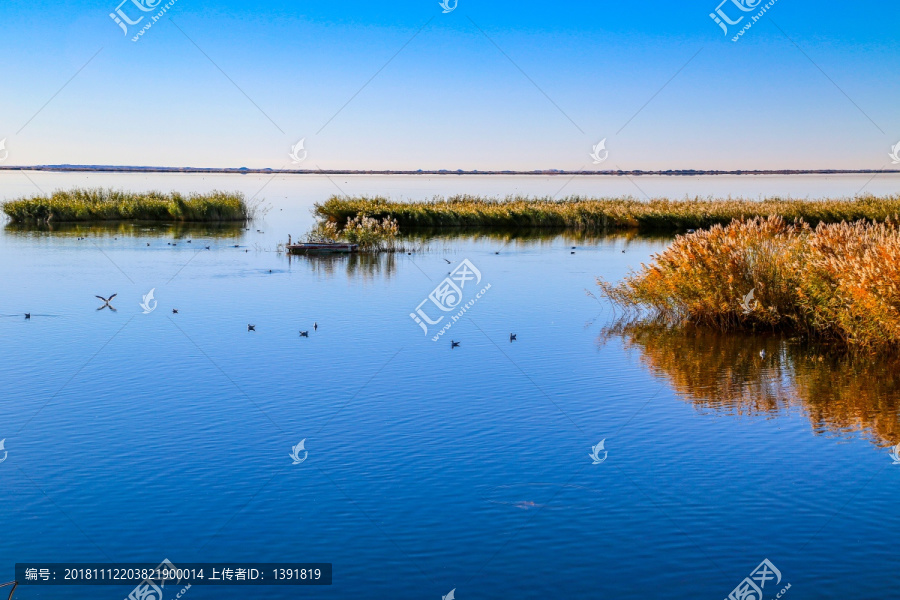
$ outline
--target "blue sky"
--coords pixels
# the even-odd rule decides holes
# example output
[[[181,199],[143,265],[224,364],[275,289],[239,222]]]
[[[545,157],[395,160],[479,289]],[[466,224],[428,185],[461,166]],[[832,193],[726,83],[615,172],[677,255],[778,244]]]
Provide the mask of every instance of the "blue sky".
[[[180,0],[135,43],[130,38],[144,23],[131,27],[127,38],[109,16],[120,0],[14,1],[2,4],[0,26],[7,56],[1,65],[0,138],[6,137],[9,157],[3,164],[114,164],[291,168],[290,147],[303,137],[308,156],[300,168],[401,169],[678,169],[881,168],[891,166],[888,152],[900,138],[900,53],[896,39],[900,5],[882,2],[816,3],[779,0],[735,43],[709,17],[719,2],[530,2],[459,0],[456,10],[444,15],[437,0],[382,2],[332,1],[208,2]],[[609,158],[595,166],[588,153],[604,137]],[[728,0],[722,9],[733,18],[748,16]],[[129,0],[122,8],[133,19],[142,14]]]

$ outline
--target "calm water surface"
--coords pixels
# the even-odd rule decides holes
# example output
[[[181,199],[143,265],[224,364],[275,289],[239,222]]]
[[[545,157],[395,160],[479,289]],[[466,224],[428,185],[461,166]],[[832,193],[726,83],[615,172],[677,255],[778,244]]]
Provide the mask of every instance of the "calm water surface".
[[[895,596],[900,470],[888,453],[899,440],[900,369],[889,360],[853,360],[792,339],[714,335],[625,322],[594,295],[596,276],[616,280],[666,246],[669,240],[628,235],[460,236],[416,242],[414,254],[330,259],[287,258],[275,246],[309,228],[311,204],[339,191],[419,198],[454,192],[552,195],[567,182],[557,178],[296,178],[39,174],[4,173],[0,178],[4,198],[77,185],[171,190],[236,189],[265,198],[269,213],[246,230],[239,228],[116,226],[0,231],[0,434],[9,456],[0,466],[0,582],[12,579],[15,561],[146,562],[332,562],[334,586],[313,588],[249,588],[252,598],[439,598],[455,588],[457,598],[724,598],[766,558],[779,568],[783,581],[765,586],[766,599],[790,583],[786,598],[879,598]],[[837,196],[895,191],[899,178],[641,179],[638,183],[649,195]],[[431,341],[409,316],[464,258],[479,270],[486,292],[438,342]],[[19,587],[16,598],[125,598],[131,587]],[[640,194],[626,179],[573,179],[563,193]],[[193,587],[188,598],[246,598],[248,588]],[[292,466],[291,448],[305,438],[308,460]],[[152,287],[159,307],[145,315],[139,304]],[[591,448],[603,439],[607,460],[592,465]],[[114,313],[93,296],[117,293]]]

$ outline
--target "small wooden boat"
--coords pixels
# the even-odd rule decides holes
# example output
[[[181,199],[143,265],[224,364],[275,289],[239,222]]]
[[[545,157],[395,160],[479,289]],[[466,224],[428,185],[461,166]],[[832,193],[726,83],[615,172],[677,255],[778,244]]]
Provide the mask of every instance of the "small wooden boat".
[[[287,251],[292,254],[308,254],[331,253],[349,253],[358,252],[358,245],[356,244],[337,242],[309,242],[305,243],[291,244],[286,246]]]

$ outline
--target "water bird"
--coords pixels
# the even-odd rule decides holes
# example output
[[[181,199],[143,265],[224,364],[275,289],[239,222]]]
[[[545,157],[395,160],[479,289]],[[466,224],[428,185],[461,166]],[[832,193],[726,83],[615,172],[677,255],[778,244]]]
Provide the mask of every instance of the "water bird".
[[[255,331],[255,325],[252,325],[248,324],[248,331]]]
[[[178,314],[179,311],[178,310],[173,308],[172,311],[173,314]]]
[[[189,240],[185,243],[192,243],[192,240]]]
[[[511,333],[509,337],[510,341],[510,342],[517,341],[517,334],[515,334]]]
[[[108,298],[105,298],[98,295],[94,296],[96,297],[104,302],[104,305],[98,308],[97,310],[103,310],[104,308],[108,308],[115,312],[116,309],[109,303],[118,295],[115,293]]]
[[[571,247],[572,250],[575,250],[577,248],[575,247]]]
[[[451,340],[451,348],[454,348],[460,346],[460,342],[458,342]]]
[[[318,328],[317,322],[315,322],[314,325],[314,330],[317,330]]]
[[[495,255],[499,255],[501,253],[498,251],[494,253],[497,254]]]
[[[237,248],[241,247],[240,246],[236,244],[232,247]]]
[[[149,247],[150,245],[150,243],[147,243],[146,246]]]
[[[576,252],[572,251],[571,254],[574,255],[575,253]]]
[[[206,250],[210,250],[211,248],[210,246],[206,246],[205,248]]]
[[[30,320],[31,318],[31,313],[25,313],[25,318],[26,320]]]
[[[447,264],[452,264],[450,260],[447,260],[446,258],[444,259]]]
[[[307,331],[300,331],[300,337],[309,337],[309,332]]]

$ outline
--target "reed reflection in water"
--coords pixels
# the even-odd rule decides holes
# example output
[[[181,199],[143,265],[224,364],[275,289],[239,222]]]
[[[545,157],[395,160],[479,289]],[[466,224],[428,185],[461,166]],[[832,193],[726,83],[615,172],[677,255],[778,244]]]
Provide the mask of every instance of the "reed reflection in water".
[[[653,372],[664,377],[680,397],[691,402],[697,408],[722,414],[773,417],[782,416],[792,411],[800,411],[808,418],[815,433],[845,437],[860,435],[880,447],[892,446],[900,442],[900,355],[874,357],[836,352],[826,347],[780,336],[725,333],[694,327],[674,327],[655,322],[639,321],[620,321],[604,329],[599,339],[600,345],[619,338],[626,348],[640,351],[640,360]]]

